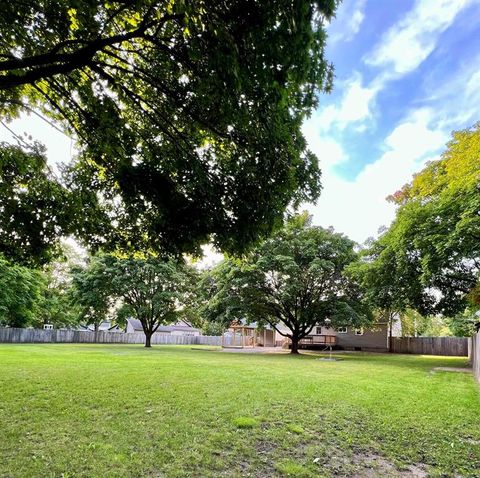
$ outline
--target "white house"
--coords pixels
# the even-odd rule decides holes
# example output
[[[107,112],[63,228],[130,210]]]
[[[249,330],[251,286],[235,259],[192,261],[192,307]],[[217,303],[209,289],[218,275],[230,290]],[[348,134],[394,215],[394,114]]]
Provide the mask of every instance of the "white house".
[[[189,323],[185,320],[181,320],[176,323],[164,326],[159,326],[155,334],[169,335],[184,336],[198,336],[202,334],[199,329],[195,328]],[[130,317],[127,321],[126,333],[137,333],[142,332],[143,334],[143,329],[140,320],[131,318]]]

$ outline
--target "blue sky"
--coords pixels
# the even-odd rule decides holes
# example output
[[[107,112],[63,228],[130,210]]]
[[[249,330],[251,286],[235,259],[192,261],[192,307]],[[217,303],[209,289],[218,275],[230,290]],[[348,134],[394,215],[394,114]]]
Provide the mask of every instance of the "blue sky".
[[[344,0],[329,28],[328,59],[334,63],[336,74],[334,93],[320,96],[320,106],[304,126],[304,132],[312,149],[319,157],[323,173],[323,192],[318,204],[307,207],[313,214],[315,223],[333,227],[360,242],[377,234],[378,228],[391,222],[395,208],[385,201],[385,197],[397,190],[428,161],[438,158],[450,136],[451,131],[470,126],[480,119],[480,0]]]
[[[379,227],[390,224],[396,208],[385,200],[386,196],[396,191],[429,161],[438,158],[450,136],[451,131],[470,126],[480,120],[480,0],[344,0],[328,28],[329,36],[327,56],[334,63],[336,71],[335,87],[332,95],[321,95],[318,109],[304,125],[304,132],[311,149],[319,156],[323,177],[323,193],[317,204],[307,205],[316,225],[331,226],[359,242],[376,235]],[[69,161],[75,152],[73,141],[34,116],[24,116],[9,125],[17,133],[26,132],[46,145],[48,157],[52,163]],[[11,140],[11,134],[0,128],[0,140]]]

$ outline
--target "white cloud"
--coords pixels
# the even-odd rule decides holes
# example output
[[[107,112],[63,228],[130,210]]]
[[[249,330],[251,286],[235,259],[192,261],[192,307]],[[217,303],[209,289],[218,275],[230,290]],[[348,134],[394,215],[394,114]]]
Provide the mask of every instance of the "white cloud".
[[[327,136],[321,132],[315,119],[311,118],[303,124],[302,130],[308,144],[310,150],[314,151],[319,159],[321,168],[331,168],[335,165],[342,163],[348,159],[340,144],[332,138]]]
[[[446,78],[443,72],[437,71],[424,80],[423,91],[427,94],[421,99],[415,103],[435,109],[438,126],[445,130],[458,129],[472,124],[479,119],[478,114],[480,107],[480,54],[477,55],[462,64]]]
[[[446,140],[445,135],[442,131],[436,129],[432,129],[428,126],[432,121],[434,115],[432,111],[428,109],[421,109],[412,113],[408,120],[398,125],[386,139],[385,143],[388,149],[385,155],[393,154],[401,161],[401,157],[412,158],[421,158],[426,154],[444,145]]]
[[[402,75],[414,70],[430,55],[435,48],[439,37],[444,31],[452,25],[458,13],[472,1],[468,0],[417,0],[413,9],[406,14],[399,22],[395,24],[384,34],[380,43],[365,60],[370,65],[388,68],[390,75]]]
[[[479,120],[478,113],[480,109],[480,55],[476,55],[478,56],[467,66],[463,68],[449,81],[445,83],[441,91],[438,93],[440,101],[438,101],[438,113],[441,117],[446,128],[458,128],[458,125],[472,123]]]
[[[372,118],[372,110],[378,93],[385,88],[388,83],[417,68],[430,54],[435,48],[442,32],[452,25],[458,13],[469,4],[479,2],[480,0],[417,0],[413,8],[384,34],[379,44],[366,56],[364,61],[371,66],[380,67],[378,74],[368,85],[364,85],[362,75],[357,72],[343,84],[339,83],[336,87],[344,89],[344,95],[338,104],[328,106],[319,110],[316,116],[318,126],[327,130],[333,126],[341,130],[353,124],[355,131],[360,132],[364,131],[367,127],[368,120]],[[351,2],[340,10],[339,18],[346,17],[347,13],[352,22],[357,12],[364,12],[365,2],[357,2],[357,10],[352,10]],[[477,93],[478,89],[474,84],[471,88]],[[347,24],[344,18],[340,25]]]
[[[338,105],[330,105],[320,110],[314,117],[316,123],[318,127],[327,129],[333,126],[342,129],[352,123],[360,123],[371,117],[372,113],[371,110],[375,96],[377,92],[377,86],[367,87],[363,86],[362,76],[358,73],[356,73],[342,85],[345,91]]]
[[[329,44],[334,44],[341,41],[348,42],[352,40],[359,31],[365,17],[365,8],[366,0],[346,0],[339,6],[335,19],[330,24],[328,28],[329,38]]]
[[[395,207],[386,201],[386,197],[400,188],[411,179],[413,173],[420,170],[426,162],[437,158],[439,152],[448,140],[448,136],[444,131],[431,126],[435,115],[431,110],[423,109],[416,111],[395,127],[385,140],[385,151],[378,160],[366,166],[360,174],[351,182],[338,176],[332,167],[323,168],[323,193],[317,204],[307,207],[314,216],[314,223],[324,226],[333,226],[337,231],[342,232],[358,242],[362,243],[370,236],[375,236],[379,228],[390,223],[394,216]],[[311,149],[321,155],[322,150]]]

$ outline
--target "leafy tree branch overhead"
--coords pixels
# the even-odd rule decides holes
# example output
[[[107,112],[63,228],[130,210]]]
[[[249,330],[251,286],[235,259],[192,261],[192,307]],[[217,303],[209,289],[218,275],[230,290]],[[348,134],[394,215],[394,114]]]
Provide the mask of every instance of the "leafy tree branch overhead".
[[[99,231],[102,226],[105,231],[109,222],[107,217],[97,206],[98,200],[95,194],[72,184],[68,187],[56,176],[48,166],[44,148],[36,142],[30,147],[16,146],[0,142],[0,251],[11,261],[31,266],[47,263],[60,254],[60,236],[80,231],[86,235]]]
[[[228,252],[242,252],[260,237],[265,237],[280,224],[286,206],[319,197],[320,175],[317,159],[308,149],[300,129],[302,121],[317,104],[319,92],[330,91],[334,70],[325,57],[325,20],[333,17],[338,1],[263,1],[232,0],[228,2],[184,1],[76,1],[30,0],[3,5],[0,15],[0,109],[5,117],[14,117],[26,109],[32,108],[59,124],[78,139],[80,154],[65,172],[64,182],[80,193],[93,193],[100,199],[93,205],[99,212],[90,218],[89,226],[77,227],[76,235],[92,246],[174,252],[197,252],[200,243],[210,240]]]

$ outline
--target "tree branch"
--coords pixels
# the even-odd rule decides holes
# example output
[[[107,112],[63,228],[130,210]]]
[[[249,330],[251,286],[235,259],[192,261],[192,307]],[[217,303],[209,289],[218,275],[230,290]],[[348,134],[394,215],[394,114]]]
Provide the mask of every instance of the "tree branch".
[[[72,53],[57,53],[57,51],[67,45],[67,42],[61,42],[48,52],[43,54],[36,55],[25,58],[17,58],[5,60],[0,62],[0,72],[28,69],[34,67],[33,69],[21,74],[17,71],[1,76],[0,77],[0,89],[8,89],[27,84],[32,84],[39,80],[48,78],[60,74],[65,74],[74,70],[88,65],[96,54],[101,51],[106,47],[138,38],[143,38],[150,41],[147,35],[145,34],[148,29],[158,24],[160,25],[172,20],[179,20],[183,18],[183,14],[175,14],[171,15],[165,15],[161,20],[148,22],[144,21],[136,30],[103,38],[98,38],[89,42],[83,47]],[[69,40],[68,44],[83,42],[80,40]]]

